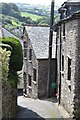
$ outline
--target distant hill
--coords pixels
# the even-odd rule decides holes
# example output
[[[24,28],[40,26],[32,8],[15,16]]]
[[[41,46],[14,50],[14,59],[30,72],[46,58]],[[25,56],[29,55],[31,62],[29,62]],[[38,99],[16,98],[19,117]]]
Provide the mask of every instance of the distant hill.
[[[20,35],[21,31],[22,33],[22,28],[24,25],[25,24],[31,24],[46,25],[50,25],[50,10],[51,10],[50,6],[38,5],[34,5],[18,3],[17,4],[11,3],[7,4],[9,3],[0,3],[0,22],[2,22],[4,27],[12,31],[13,32],[15,32],[15,34]],[[54,14],[56,19],[55,20],[56,23],[59,19],[59,16],[57,10],[60,7],[56,6],[55,9]]]
[[[50,14],[51,6],[49,4],[48,6],[42,5],[34,5],[21,3],[17,3],[16,5],[18,6],[21,12],[26,12],[39,15],[42,16],[50,16]],[[58,10],[59,6],[55,6],[54,16],[56,16],[57,13],[58,15]]]

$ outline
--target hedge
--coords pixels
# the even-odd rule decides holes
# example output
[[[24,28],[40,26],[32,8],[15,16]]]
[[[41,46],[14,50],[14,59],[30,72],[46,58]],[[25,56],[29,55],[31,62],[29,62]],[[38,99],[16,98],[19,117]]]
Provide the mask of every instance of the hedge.
[[[23,61],[23,55],[22,46],[19,40],[15,38],[11,37],[5,37],[1,39],[0,40],[1,40],[3,44],[7,44],[11,46],[12,47],[10,61],[10,66],[9,67],[10,71],[20,71],[22,69]]]

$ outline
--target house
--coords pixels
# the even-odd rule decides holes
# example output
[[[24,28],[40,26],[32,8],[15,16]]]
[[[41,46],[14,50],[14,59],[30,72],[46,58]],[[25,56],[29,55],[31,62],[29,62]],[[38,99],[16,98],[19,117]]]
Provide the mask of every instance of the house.
[[[61,8],[59,10],[60,16],[60,20],[54,27],[57,32],[57,78],[58,84],[59,100],[59,104],[62,104],[66,110],[70,113],[71,117],[74,117],[79,118],[80,116],[80,0],[67,0],[66,2],[62,4]]]
[[[33,25],[35,26],[31,25],[32,26],[28,25],[24,27],[24,36],[23,40],[24,44],[24,74],[23,72],[24,76],[24,93],[27,94],[28,97],[37,98],[39,98],[47,95],[47,91],[48,77],[48,55],[49,39],[49,29],[51,28],[47,27],[39,26]],[[56,33],[54,31],[53,45],[54,51],[52,55],[52,68],[54,68],[52,72],[52,79],[51,84],[53,80],[54,82],[55,76],[55,53],[56,49],[55,42]],[[54,97],[54,92],[52,91],[51,91],[53,95]]]
[[[18,37],[8,30],[5,28],[1,26],[3,25],[0,25],[0,37],[13,37],[19,39],[20,42],[22,46],[22,50],[23,48],[23,43],[22,39]],[[20,80],[19,84],[18,85],[18,89],[23,89],[23,76],[22,72],[23,74],[22,70],[23,72],[23,68],[21,71],[18,71],[19,76]],[[1,24],[1,23],[0,22],[0,24]]]

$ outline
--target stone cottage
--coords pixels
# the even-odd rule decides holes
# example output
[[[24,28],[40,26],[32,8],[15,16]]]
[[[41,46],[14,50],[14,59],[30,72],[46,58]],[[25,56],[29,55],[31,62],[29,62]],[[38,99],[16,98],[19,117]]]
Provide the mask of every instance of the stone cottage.
[[[23,72],[24,76],[24,93],[27,94],[28,97],[36,98],[44,96],[48,95],[47,94],[47,90],[48,74],[48,55],[49,39],[49,27],[35,26],[31,26],[27,25],[29,26],[25,26],[23,31],[24,35],[23,41],[24,43],[24,74]],[[55,40],[56,35],[54,31],[54,36],[53,45],[54,51],[52,57],[52,68],[54,68],[52,72],[52,82],[55,78],[55,49],[55,42],[56,38]],[[54,92],[53,95],[54,97]]]
[[[58,84],[59,100],[59,104],[62,104],[64,107],[70,114],[73,117],[79,118],[80,116],[80,0],[68,0],[63,4],[59,10],[60,16],[60,21],[54,27],[57,32],[57,78]]]

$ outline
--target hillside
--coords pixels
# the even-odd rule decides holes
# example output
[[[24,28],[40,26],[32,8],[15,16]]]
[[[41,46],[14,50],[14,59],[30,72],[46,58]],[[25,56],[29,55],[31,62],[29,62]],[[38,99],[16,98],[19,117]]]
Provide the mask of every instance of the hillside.
[[[6,4],[8,3],[0,3],[0,21],[2,21],[4,27],[8,29],[13,32],[15,32],[18,36],[21,33],[22,29],[22,28],[24,25],[25,24],[33,24],[46,25],[50,25],[50,6],[35,5],[25,4],[18,3],[16,4],[12,3]],[[57,14],[57,7],[59,6],[55,7],[55,9],[56,22],[59,18],[59,16],[56,16]]]
[[[38,15],[41,16],[46,16],[46,17],[50,16],[50,14],[51,6],[49,5],[50,6],[40,5],[34,5],[26,4],[22,3],[24,4],[20,3],[15,4],[18,6],[21,12],[25,12]],[[57,11],[59,7],[60,6],[55,6],[54,16],[56,16],[57,13],[58,15],[58,11]]]

